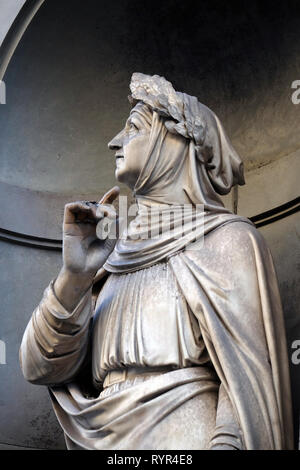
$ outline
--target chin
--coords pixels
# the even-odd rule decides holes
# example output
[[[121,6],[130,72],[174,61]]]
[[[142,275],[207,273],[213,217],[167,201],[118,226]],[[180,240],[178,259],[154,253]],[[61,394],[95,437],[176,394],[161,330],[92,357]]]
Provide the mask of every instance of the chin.
[[[115,171],[115,179],[119,182],[121,182],[126,183],[125,178],[126,180],[126,172],[124,176],[124,173],[122,171],[122,169],[118,168]]]
[[[124,184],[130,188],[133,191],[136,181],[132,182],[129,173],[125,169],[117,168],[115,171],[115,179],[119,182]]]

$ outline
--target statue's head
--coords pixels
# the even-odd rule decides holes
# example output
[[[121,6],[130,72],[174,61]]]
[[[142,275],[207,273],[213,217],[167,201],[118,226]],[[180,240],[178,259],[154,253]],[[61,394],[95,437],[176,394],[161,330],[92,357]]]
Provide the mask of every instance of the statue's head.
[[[222,195],[227,194],[234,184],[244,184],[242,161],[232,146],[217,116],[208,108],[199,102],[196,97],[175,91],[171,83],[164,78],[156,75],[150,76],[134,72],[130,85],[131,93],[129,99],[133,107],[122,131],[108,144],[109,148],[116,151],[116,177],[118,181],[126,183],[136,195],[162,202],[183,203],[187,202],[202,203],[214,200],[219,201],[218,194]]]

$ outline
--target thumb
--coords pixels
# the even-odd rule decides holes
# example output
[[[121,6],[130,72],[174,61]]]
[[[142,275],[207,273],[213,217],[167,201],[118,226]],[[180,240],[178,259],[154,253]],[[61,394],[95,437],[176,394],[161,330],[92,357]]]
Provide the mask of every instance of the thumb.
[[[117,186],[115,186],[106,192],[99,202],[99,204],[110,204],[117,198],[120,193],[120,188]]]

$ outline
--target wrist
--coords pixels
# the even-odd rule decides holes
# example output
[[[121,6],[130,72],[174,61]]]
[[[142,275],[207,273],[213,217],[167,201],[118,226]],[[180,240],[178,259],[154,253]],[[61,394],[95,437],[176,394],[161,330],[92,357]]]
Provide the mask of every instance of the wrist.
[[[63,266],[60,271],[58,276],[55,282],[58,281],[59,283],[66,284],[71,284],[69,283],[76,285],[78,288],[87,289],[93,282],[94,277],[96,273],[92,272],[77,272],[70,270],[64,266]]]
[[[58,299],[67,310],[72,311],[76,306],[83,296],[92,286],[94,277],[93,273],[85,274],[87,273],[78,273],[70,271],[64,267],[62,267],[61,271],[54,282],[53,287],[55,294]]]

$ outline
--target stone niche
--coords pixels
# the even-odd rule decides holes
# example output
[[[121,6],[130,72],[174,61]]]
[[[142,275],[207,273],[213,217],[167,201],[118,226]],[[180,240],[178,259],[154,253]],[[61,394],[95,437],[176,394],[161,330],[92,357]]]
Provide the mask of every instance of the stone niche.
[[[114,159],[107,148],[107,143],[125,121],[129,108],[127,98],[130,78],[133,71],[162,75],[171,80],[175,88],[196,96],[217,113],[245,163],[247,184],[224,199],[225,204],[237,213],[253,218],[270,246],[277,270],[285,316],[291,370],[296,441],[298,441],[300,369],[294,347],[300,339],[299,286],[299,210],[300,130],[300,106],[292,103],[292,83],[300,78],[300,62],[299,41],[300,18],[296,2],[282,3],[274,7],[271,2],[200,2],[169,0],[159,1],[117,0],[103,4],[96,0],[47,0],[26,2],[0,48],[0,69],[6,85],[6,105],[0,107],[0,256],[4,269],[0,271],[2,307],[0,339],[5,345],[5,361],[0,362],[0,448],[32,448],[53,449],[64,448],[64,440],[51,407],[46,388],[33,386],[24,381],[18,364],[18,350],[24,329],[47,284],[57,274],[61,261],[61,225],[64,205],[67,201],[98,198],[114,184]]]

